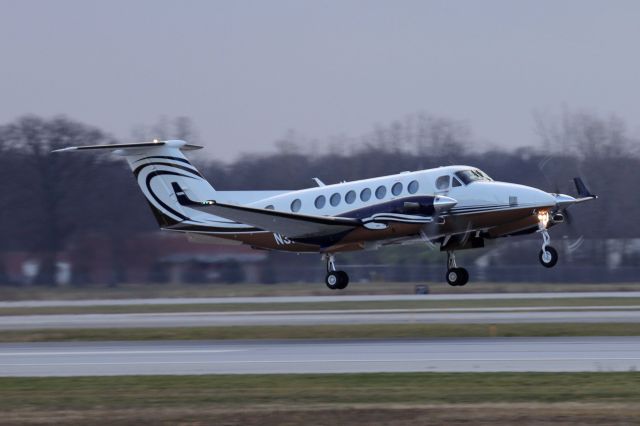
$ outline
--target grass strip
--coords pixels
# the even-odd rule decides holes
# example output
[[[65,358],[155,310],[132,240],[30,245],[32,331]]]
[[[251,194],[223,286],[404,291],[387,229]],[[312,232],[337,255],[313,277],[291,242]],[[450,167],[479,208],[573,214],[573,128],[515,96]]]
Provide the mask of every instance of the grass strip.
[[[104,408],[76,410],[22,410],[5,412],[0,419],[0,425],[54,425],[63,424],[69,426],[102,425],[168,425],[281,426],[296,426],[303,425],[326,426],[344,425],[357,426],[383,425],[390,426],[421,426],[462,425],[487,426],[538,425],[633,425],[640,416],[640,408],[632,403],[491,403],[469,404],[421,404],[417,406],[382,404],[337,404],[320,406],[292,404],[243,406],[235,408],[221,408],[205,404],[195,407],[154,407],[130,409]]]
[[[602,373],[392,373],[300,375],[217,375],[195,376],[135,376],[48,378],[0,378],[0,412],[23,409],[70,409],[115,408],[122,409],[208,406],[231,407],[277,404],[298,406],[313,405],[378,404],[383,407],[398,404],[469,403],[570,402],[640,403],[640,373]]]
[[[345,325],[289,326],[248,326],[155,328],[59,329],[19,330],[0,331],[0,342],[103,341],[160,340],[197,340],[310,339],[356,339],[423,338],[494,337],[545,337],[598,336],[640,336],[640,323],[514,323],[512,324],[367,324]]]
[[[94,286],[60,287],[46,287],[0,286],[0,300],[57,300],[112,299],[178,297],[209,297],[270,296],[335,295],[335,293],[327,289],[321,281],[317,283],[241,284],[123,284],[116,287]],[[640,291],[640,283],[596,283],[592,284],[536,283],[497,283],[475,282],[463,289],[451,287],[440,281],[440,276],[436,283],[427,283],[432,294],[489,293],[532,292],[634,291]],[[415,285],[424,285],[424,282],[415,283],[379,282],[362,283],[354,282],[340,294],[414,294]]]
[[[321,302],[267,303],[201,304],[179,304],[153,305],[149,304],[131,305],[87,306],[62,306],[56,307],[0,308],[0,316],[13,315],[91,314],[147,313],[204,312],[235,312],[262,311],[266,312],[281,311],[310,310],[364,310],[387,309],[458,309],[481,308],[570,307],[629,306],[630,308],[640,306],[640,298],[567,298],[565,299],[524,299],[464,300],[456,301],[434,300],[396,301],[343,301]]]
[[[0,378],[0,424],[135,425],[216,424],[230,426],[289,426],[307,424],[330,426],[345,424],[360,426],[375,424],[406,426],[451,424],[498,425],[529,424],[579,424],[588,425],[611,424],[636,424],[640,414],[640,372],[603,373],[437,373],[290,375],[129,376],[54,378]]]

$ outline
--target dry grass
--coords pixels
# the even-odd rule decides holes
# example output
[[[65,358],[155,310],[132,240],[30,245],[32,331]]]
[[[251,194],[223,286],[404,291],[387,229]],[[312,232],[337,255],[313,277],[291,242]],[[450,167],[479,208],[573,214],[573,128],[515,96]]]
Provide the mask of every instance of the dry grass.
[[[438,300],[422,299],[403,301],[352,301],[269,303],[231,303],[219,304],[211,303],[177,304],[159,304],[80,306],[22,307],[0,308],[0,316],[9,315],[85,314],[152,313],[197,312],[222,312],[259,311],[264,312],[285,311],[344,310],[379,310],[400,309],[409,310],[442,309],[497,308],[559,307],[584,307],[590,310],[597,310],[600,306],[604,309],[609,306],[627,307],[631,310],[640,306],[640,298],[572,298],[552,299],[499,299],[477,300]]]
[[[92,287],[62,287],[58,288],[44,287],[0,287],[0,300],[67,300],[100,299],[155,298],[168,297],[210,297],[273,296],[333,295],[340,294],[348,295],[367,294],[414,294],[415,285],[424,283],[353,283],[345,290],[338,293],[327,289],[322,282],[314,283],[256,284],[184,284],[180,285],[160,284],[128,284],[115,287],[96,286]],[[493,293],[542,292],[640,291],[640,283],[565,284],[531,283],[490,283],[474,282],[462,288],[452,287],[443,282],[427,283],[432,294]]]
[[[204,406],[195,408],[143,409],[130,410],[110,409],[38,411],[34,410],[6,412],[0,419],[0,424],[49,425],[63,424],[72,426],[79,425],[192,425],[259,426],[288,426],[311,425],[324,426],[347,425],[359,426],[380,425],[407,426],[430,425],[553,425],[557,426],[572,425],[637,425],[640,417],[640,407],[630,404],[558,403],[553,404],[518,403],[514,404],[486,404],[398,405],[385,407],[363,404],[348,406],[310,406],[302,408],[282,406],[262,406],[228,410]]]
[[[0,424],[137,424],[296,425],[302,424],[325,425],[347,424],[354,425],[384,424],[395,425],[450,424],[456,425],[499,424],[636,424],[640,416],[640,373],[570,373],[556,374],[534,373],[409,373],[395,374],[188,376],[56,378],[0,379]]]
[[[233,340],[336,339],[406,339],[445,338],[522,337],[640,336],[640,323],[515,323],[513,324],[376,324],[297,326],[227,326],[205,327],[145,328],[53,329],[0,331],[0,342],[41,342],[64,341],[136,341],[159,340]]]

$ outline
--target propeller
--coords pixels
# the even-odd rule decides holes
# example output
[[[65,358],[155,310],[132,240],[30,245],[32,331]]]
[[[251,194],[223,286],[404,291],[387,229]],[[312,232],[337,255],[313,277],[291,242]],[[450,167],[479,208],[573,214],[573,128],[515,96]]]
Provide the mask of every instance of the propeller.
[[[584,242],[584,236],[581,231],[577,228],[574,218],[568,208],[558,210],[564,216],[564,237],[567,241],[566,247],[569,254],[578,249]],[[538,168],[546,181],[549,187],[553,188],[553,193],[557,194],[561,194],[560,182],[565,180],[565,178],[560,178],[560,173],[553,169],[553,163],[554,157],[548,156],[539,161]],[[585,195],[580,193],[586,188],[580,179],[573,179],[575,186],[575,191],[577,191],[579,196]],[[566,168],[559,169],[566,172]]]
[[[436,195],[433,201],[432,207],[433,207],[432,221],[427,224],[420,233],[422,240],[428,244],[431,249],[436,248],[436,246],[431,238],[439,236],[439,226],[444,223],[444,219],[442,215],[448,212],[450,208],[451,208],[457,204],[457,200],[443,195]]]

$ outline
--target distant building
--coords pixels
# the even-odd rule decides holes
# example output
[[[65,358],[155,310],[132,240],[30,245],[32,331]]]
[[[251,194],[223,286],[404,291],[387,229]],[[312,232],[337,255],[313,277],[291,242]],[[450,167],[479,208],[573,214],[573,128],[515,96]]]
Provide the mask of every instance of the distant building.
[[[73,238],[64,250],[57,255],[57,285],[73,284],[77,285],[100,284],[160,282],[183,283],[228,282],[259,282],[267,256],[266,252],[253,250],[249,247],[238,245],[215,245],[191,243],[181,234],[152,232],[129,237],[125,243],[102,235],[85,235]],[[16,284],[29,284],[34,281],[40,267],[40,258],[37,253],[19,252],[3,252],[2,260],[4,276],[3,281]]]

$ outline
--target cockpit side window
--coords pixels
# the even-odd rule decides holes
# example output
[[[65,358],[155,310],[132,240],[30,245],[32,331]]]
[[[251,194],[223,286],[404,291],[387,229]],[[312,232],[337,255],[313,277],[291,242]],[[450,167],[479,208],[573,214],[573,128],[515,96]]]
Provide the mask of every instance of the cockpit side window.
[[[450,177],[451,176],[447,175],[445,176],[441,176],[437,178],[435,185],[437,190],[445,190],[449,189],[450,185]]]
[[[462,170],[455,173],[456,177],[457,177],[466,185],[476,181],[493,181],[490,177],[483,172],[477,169],[470,169],[468,170]]]
[[[454,177],[453,176],[452,183],[452,187],[458,187],[462,186],[462,184],[458,178]]]
[[[485,179],[485,180],[489,181],[493,181],[494,180],[490,177],[484,172],[478,169],[477,170]]]

